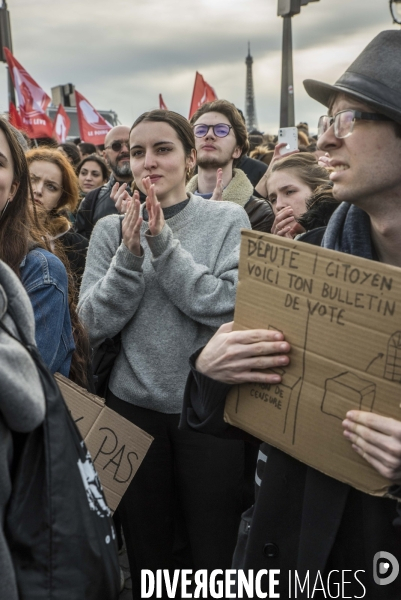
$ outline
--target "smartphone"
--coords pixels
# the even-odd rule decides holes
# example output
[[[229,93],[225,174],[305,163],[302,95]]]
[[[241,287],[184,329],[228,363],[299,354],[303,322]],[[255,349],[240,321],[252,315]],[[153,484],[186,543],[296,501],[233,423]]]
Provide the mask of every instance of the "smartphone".
[[[280,154],[285,154],[291,151],[298,149],[298,131],[297,127],[286,127],[284,128],[280,128],[278,134],[278,143],[286,143],[286,146],[280,149]]]

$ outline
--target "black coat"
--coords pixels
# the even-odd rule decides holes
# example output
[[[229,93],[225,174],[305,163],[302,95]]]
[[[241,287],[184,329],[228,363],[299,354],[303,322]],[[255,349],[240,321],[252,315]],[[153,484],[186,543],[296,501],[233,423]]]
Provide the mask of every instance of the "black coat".
[[[394,555],[401,565],[401,541],[400,518],[395,500],[375,497],[358,491],[302,463],[268,444],[261,444],[256,479],[258,483],[255,504],[243,516],[233,563],[234,568],[247,570],[280,569],[279,585],[280,598],[323,598],[324,595],[303,595],[298,587],[297,597],[288,590],[289,572],[297,571],[302,582],[309,570],[310,594],[319,570],[324,582],[331,570],[366,571],[358,575],[368,592],[363,596],[363,588],[349,571],[344,578],[354,582],[345,586],[344,597],[363,597],[372,600],[399,600],[401,596],[401,575],[394,583],[384,586],[377,586],[373,580],[373,559],[376,553],[384,550]],[[224,401],[230,386],[212,380],[193,369],[197,353],[191,359],[191,370],[185,392],[181,427],[230,438],[250,439],[247,434],[223,421]],[[331,588],[331,593],[334,598],[335,591]],[[266,576],[261,582],[267,583]]]
[[[344,591],[337,597],[334,585],[331,589],[332,598],[361,597],[371,600],[399,600],[401,596],[401,575],[390,585],[377,585],[373,579],[373,559],[378,552],[387,551],[394,555],[401,565],[401,506],[396,500],[372,496],[356,490],[304,464],[281,451],[264,443],[260,447],[256,476],[257,486],[255,504],[243,516],[232,568],[247,570],[280,569],[279,586],[280,598],[329,598],[326,585],[328,572],[338,570],[332,577],[333,583],[345,570],[344,579],[353,583],[344,585]],[[191,368],[185,391],[182,417],[180,426],[228,438],[251,439],[248,434],[224,422],[223,417],[225,399],[230,387],[200,374],[194,367],[199,350],[190,360]],[[302,583],[308,571],[310,584],[309,595],[298,588],[296,596],[294,590],[294,573],[295,569]],[[319,571],[325,586],[326,597],[322,592],[311,593]],[[264,591],[268,592],[267,577],[263,577]],[[353,576],[356,570],[365,571],[356,575],[363,585]],[[292,587],[289,591],[289,576],[292,572]],[[393,492],[400,494],[400,487]]]
[[[76,215],[74,227],[75,231],[89,240],[94,226],[98,220],[111,214],[118,214],[114,203],[110,197],[112,187],[116,181],[112,175],[109,182],[103,186],[90,191],[82,201]]]
[[[117,181],[112,174],[108,183],[101,187],[89,192],[82,201],[75,218],[74,230],[89,240],[93,229],[98,220],[106,216],[113,214],[119,214],[115,207],[115,203],[110,198],[112,188]],[[132,195],[131,185],[127,185],[127,192]],[[140,201],[145,202],[145,197],[140,191]]]
[[[236,168],[241,169],[246,174],[248,178],[251,182],[254,188],[257,185],[267,169],[267,164],[259,160],[251,158],[245,154],[236,166]]]
[[[86,238],[70,229],[59,238],[63,245],[69,264],[70,268],[75,280],[78,289],[78,291],[85,267],[86,256],[89,243]]]

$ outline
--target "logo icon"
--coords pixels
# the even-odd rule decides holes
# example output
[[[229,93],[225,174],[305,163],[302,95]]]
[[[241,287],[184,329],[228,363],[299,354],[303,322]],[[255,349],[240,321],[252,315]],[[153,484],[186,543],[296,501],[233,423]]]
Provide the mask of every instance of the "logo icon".
[[[397,577],[399,573],[399,563],[395,556],[388,552],[384,551],[381,551],[376,553],[373,559],[373,577],[376,584],[381,585],[387,585],[392,583]]]

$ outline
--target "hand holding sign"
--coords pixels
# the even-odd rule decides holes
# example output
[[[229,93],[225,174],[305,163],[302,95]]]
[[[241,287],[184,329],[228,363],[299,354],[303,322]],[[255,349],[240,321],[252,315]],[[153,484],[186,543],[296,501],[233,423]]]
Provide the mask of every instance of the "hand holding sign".
[[[211,378],[229,384],[236,384],[248,382],[271,383],[278,383],[282,380],[280,375],[273,373],[264,373],[263,370],[288,365],[290,360],[287,354],[290,350],[290,345],[284,341],[284,335],[278,331],[261,329],[241,331],[233,331],[233,321],[221,326],[202,351],[196,362],[196,369]]]
[[[363,411],[349,411],[343,423],[344,431],[344,435],[352,444],[353,449],[375,468],[380,474],[389,479],[395,483],[401,484],[401,422],[397,420],[372,413]]]

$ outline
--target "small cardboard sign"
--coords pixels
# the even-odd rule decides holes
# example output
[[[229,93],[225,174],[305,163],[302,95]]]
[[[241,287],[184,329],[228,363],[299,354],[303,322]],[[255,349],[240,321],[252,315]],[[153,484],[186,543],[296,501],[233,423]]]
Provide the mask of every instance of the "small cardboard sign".
[[[103,399],[91,394],[65,377],[57,373],[55,376],[61,392],[66,403],[91,455],[93,461],[105,494],[107,502],[111,510],[115,511],[121,499],[142,462],[153,440],[151,436],[106,406]]]
[[[244,384],[233,388],[227,397],[225,409],[226,421],[277,447],[305,463],[360,490],[377,495],[384,495],[391,484],[353,450],[350,443],[343,435],[342,421],[349,409],[369,411],[401,420],[401,269],[392,266],[268,234],[242,230],[238,286],[234,320],[236,329],[274,329],[283,332],[291,347],[289,366],[277,370],[283,377],[281,384]]]

